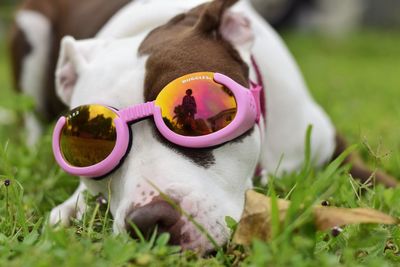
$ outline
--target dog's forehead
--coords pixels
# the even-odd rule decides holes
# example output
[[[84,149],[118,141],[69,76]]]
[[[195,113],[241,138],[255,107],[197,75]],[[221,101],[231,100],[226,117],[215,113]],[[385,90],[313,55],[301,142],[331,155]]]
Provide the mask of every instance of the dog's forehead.
[[[206,4],[197,7],[186,13],[177,15],[166,24],[159,27],[150,32],[141,44],[138,51],[140,55],[148,57],[145,68],[144,89],[144,97],[145,101],[153,101],[164,87],[173,80],[186,74],[205,71],[216,72],[222,73],[231,77],[244,86],[248,86],[248,67],[245,62],[241,59],[239,53],[227,42],[220,37],[218,30],[206,34],[196,30],[195,26]],[[215,163],[215,157],[212,151],[216,148],[193,149],[186,149],[175,145],[166,141],[154,127],[153,135],[160,141],[172,149],[185,156],[204,168],[208,168]]]
[[[154,100],[160,91],[171,81],[186,74],[205,71],[222,73],[229,76],[239,83],[246,87],[248,86],[248,67],[233,46],[221,37],[218,27],[212,31],[203,32],[196,27],[203,10],[207,4],[203,4],[185,13],[178,15],[165,24],[151,31],[143,41],[139,48],[139,54],[149,56],[146,65],[144,97],[146,101],[150,101]]]

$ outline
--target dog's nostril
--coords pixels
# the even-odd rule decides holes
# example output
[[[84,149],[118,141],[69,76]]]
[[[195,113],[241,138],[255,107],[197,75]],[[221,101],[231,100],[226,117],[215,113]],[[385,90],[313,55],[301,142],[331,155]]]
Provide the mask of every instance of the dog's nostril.
[[[149,238],[156,228],[158,234],[166,232],[170,233],[170,244],[178,245],[180,242],[180,233],[181,227],[183,223],[180,219],[181,215],[176,209],[167,202],[163,200],[155,200],[144,206],[137,208],[127,215],[126,219],[126,223],[128,230],[132,237],[137,237],[137,234],[135,230],[132,226],[133,223],[141,232],[145,238]]]

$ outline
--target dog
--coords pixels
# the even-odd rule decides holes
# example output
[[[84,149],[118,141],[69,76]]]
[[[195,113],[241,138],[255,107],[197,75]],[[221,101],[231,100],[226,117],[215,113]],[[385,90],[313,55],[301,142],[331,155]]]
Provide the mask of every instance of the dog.
[[[15,89],[33,98],[38,116],[28,112],[24,117],[24,122],[29,134],[27,138],[27,144],[31,147],[35,145],[42,134],[42,122],[48,123],[65,109],[65,105],[56,97],[54,81],[54,72],[57,62],[61,38],[68,34],[80,39],[93,37],[106,22],[120,9],[131,0],[116,0],[112,1],[102,0],[89,0],[85,1],[73,0],[58,1],[46,0],[26,0],[21,5],[15,15],[15,22],[10,35],[10,51],[14,85]],[[95,19],[91,19],[92,10],[96,10]]]
[[[239,137],[218,147],[190,149],[178,146],[166,140],[156,129],[152,120],[142,120],[131,125],[131,148],[122,165],[101,180],[82,178],[79,186],[71,197],[51,211],[49,221],[52,225],[60,224],[68,225],[71,217],[81,218],[87,208],[82,193],[87,190],[94,194],[110,195],[110,209],[114,219],[113,228],[114,233],[133,232],[132,222],[144,233],[150,232],[157,225],[161,231],[170,232],[171,244],[204,253],[213,249],[211,242],[194,224],[189,217],[201,225],[220,246],[228,240],[230,232],[225,223],[225,215],[239,220],[244,204],[244,192],[252,187],[252,180],[257,169],[261,169],[264,182],[271,172],[278,175],[299,170],[304,163],[305,137],[308,126],[312,124],[311,147],[311,160],[317,168],[344,151],[346,144],[338,136],[330,119],[309,93],[295,62],[279,36],[257,13],[248,1],[226,0],[155,0],[117,1],[110,6],[105,0],[91,1],[92,8],[83,9],[84,1],[28,1],[18,12],[13,41],[16,81],[27,93],[31,92],[37,99],[40,109],[50,108],[46,113],[50,118],[60,110],[61,105],[55,103],[53,92],[44,93],[38,89],[47,84],[47,91],[53,88],[46,81],[54,76],[43,72],[55,73],[55,91],[61,101],[70,108],[93,103],[102,103],[119,109],[153,100],[164,86],[173,80],[189,73],[204,71],[221,72],[246,87],[251,80],[264,84],[263,115],[253,128]],[[363,179],[370,177],[371,173],[362,163],[356,162],[351,170],[354,175]],[[379,177],[389,186],[397,185],[393,177],[378,173]],[[184,216],[163,197],[166,196],[174,201],[188,216]],[[63,10],[70,10],[70,14],[80,13],[78,17],[64,15]],[[60,49],[56,44],[64,34],[73,35],[62,38]],[[97,10],[108,14],[99,19]],[[57,65],[53,57],[60,50]],[[76,25],[66,31],[63,25]],[[87,28],[86,34],[80,32]],[[82,36],[87,39],[78,41]]]

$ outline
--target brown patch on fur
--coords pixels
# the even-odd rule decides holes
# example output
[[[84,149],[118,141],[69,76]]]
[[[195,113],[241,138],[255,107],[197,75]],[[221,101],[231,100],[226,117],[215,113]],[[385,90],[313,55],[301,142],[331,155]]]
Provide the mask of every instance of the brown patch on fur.
[[[367,165],[365,164],[357,153],[353,153],[345,159],[344,164],[351,164],[350,174],[355,178],[359,179],[363,183],[367,182],[370,178],[375,176],[375,181],[384,185],[387,187],[397,187],[399,184],[397,179],[379,170],[375,172],[371,171]],[[333,158],[337,158],[341,153],[343,153],[348,146],[345,140],[341,135],[337,134],[336,137],[336,148],[334,153]]]
[[[204,4],[194,8],[184,14],[180,14],[171,19],[168,23],[153,30],[149,34],[142,43],[139,49],[139,55],[149,55],[146,65],[146,73],[144,87],[144,97],[146,101],[153,101],[164,87],[173,80],[189,73],[206,71],[223,73],[247,88],[249,84],[249,68],[231,44],[223,39],[219,32],[219,25],[224,11],[237,1],[231,0],[225,1],[221,0],[217,0],[210,3]],[[215,148],[195,149],[187,149],[174,145],[167,141],[155,131],[154,132],[156,137],[163,143],[184,155],[190,158],[196,163],[206,168],[212,165],[215,161],[212,151]],[[235,141],[240,141],[239,138]]]
[[[93,37],[110,18],[120,9],[131,1],[129,0],[115,0],[111,1],[105,0],[27,0],[21,5],[20,10],[30,10],[38,12],[42,14],[50,20],[52,27],[52,32],[51,49],[48,64],[48,70],[44,83],[46,95],[43,96],[46,108],[44,116],[47,120],[52,120],[63,111],[65,107],[58,98],[55,93],[54,75],[59,52],[61,39],[66,35],[70,35],[77,39],[84,39]],[[28,50],[26,46],[19,43],[21,39],[19,31],[15,25],[11,34],[12,60],[15,84],[17,91],[22,64]]]
[[[26,57],[30,53],[32,48],[29,43],[24,33],[20,30],[14,25],[11,33],[9,46],[10,48],[10,53],[12,69],[14,75],[13,76],[14,87],[17,91],[21,91],[20,85],[20,81],[22,66],[22,61],[21,59]]]

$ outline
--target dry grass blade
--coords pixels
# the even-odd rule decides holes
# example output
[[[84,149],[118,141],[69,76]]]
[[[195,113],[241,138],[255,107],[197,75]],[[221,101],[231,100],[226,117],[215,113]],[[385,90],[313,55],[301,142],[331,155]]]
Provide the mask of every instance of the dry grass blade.
[[[331,207],[316,206],[314,209],[315,221],[318,230],[327,230],[333,227],[337,226],[341,226],[351,224],[369,223],[388,224],[395,224],[399,223],[398,219],[373,209],[367,208],[361,208],[347,209],[343,208]]]

